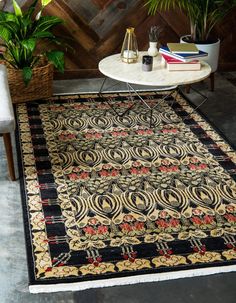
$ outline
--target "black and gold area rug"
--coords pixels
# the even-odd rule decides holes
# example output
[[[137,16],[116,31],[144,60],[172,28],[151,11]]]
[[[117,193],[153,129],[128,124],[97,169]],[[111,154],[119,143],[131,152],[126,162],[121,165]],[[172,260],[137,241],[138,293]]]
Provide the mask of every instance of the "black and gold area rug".
[[[122,117],[117,116],[107,103],[96,95],[87,95],[59,96],[44,102],[20,104],[17,106],[18,128],[18,141],[20,148],[20,169],[22,176],[23,203],[31,292],[49,292],[63,290],[80,290],[88,288],[128,284],[202,275],[236,270],[236,153],[204,118],[195,112],[191,114],[192,109],[188,102],[178,95],[176,100],[171,96],[159,104],[153,115],[154,127],[149,128],[149,116],[146,108],[137,100],[132,101],[124,94],[109,94],[104,97],[122,112],[134,102],[135,104],[131,111]],[[141,94],[148,104],[154,104],[162,97],[158,93],[150,92]]]

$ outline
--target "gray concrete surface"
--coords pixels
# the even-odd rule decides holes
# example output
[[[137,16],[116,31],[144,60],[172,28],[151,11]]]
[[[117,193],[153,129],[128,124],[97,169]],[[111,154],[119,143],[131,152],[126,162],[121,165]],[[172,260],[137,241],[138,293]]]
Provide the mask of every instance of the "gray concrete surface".
[[[54,303],[54,302],[79,303],[138,303],[142,302],[149,303],[163,303],[167,302],[184,303],[197,303],[202,302],[212,303],[236,303],[236,290],[235,286],[236,278],[236,273],[229,273],[159,282],[125,286],[95,289],[79,292],[66,292],[46,294],[30,294],[28,291],[28,282],[26,258],[22,215],[19,182],[10,182],[8,178],[5,153],[1,137],[0,140],[0,201],[1,205],[0,234],[0,303],[39,303],[43,302]],[[200,91],[208,94],[209,100],[200,108],[204,113],[227,137],[230,141],[236,145],[236,86],[226,79],[235,75],[232,73],[216,74],[216,83],[215,92],[209,92],[207,86],[207,81],[195,85]],[[98,91],[101,84],[102,79],[84,80],[55,81],[54,86],[55,93],[73,93],[87,91]],[[199,96],[191,92],[188,96],[196,105],[200,101]],[[126,87],[120,84],[112,89],[124,90]],[[116,84],[111,81],[110,85]]]

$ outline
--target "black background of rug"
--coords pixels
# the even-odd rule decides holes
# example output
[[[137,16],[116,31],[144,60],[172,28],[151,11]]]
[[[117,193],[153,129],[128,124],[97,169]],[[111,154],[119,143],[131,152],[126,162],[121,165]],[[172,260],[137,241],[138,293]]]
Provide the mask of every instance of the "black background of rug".
[[[194,269],[206,268],[222,266],[228,266],[236,264],[236,261],[232,261],[216,262],[209,264],[186,265],[176,266],[178,267],[152,269],[140,270],[137,272],[132,272],[130,271],[118,273],[109,273],[102,276],[91,276],[89,275],[81,277],[70,277],[59,279],[50,278],[46,280],[36,280],[34,273],[34,260],[32,248],[31,243],[31,239],[29,225],[28,211],[26,203],[26,195],[23,174],[23,165],[21,156],[21,152],[19,136],[19,127],[18,120],[16,114],[16,131],[15,133],[16,137],[17,159],[18,164],[20,185],[21,191],[22,203],[24,226],[26,242],[27,257],[28,263],[28,267],[29,279],[30,285],[40,285],[68,283],[87,281],[108,279],[113,278],[133,276],[156,273],[180,271],[181,270],[186,270],[186,271]],[[224,134],[201,112],[198,108],[197,111],[226,142],[228,144],[235,150],[234,144],[232,144]],[[192,108],[195,108],[195,105],[183,94],[181,94],[184,99],[188,101]],[[33,104],[37,105],[41,103],[47,103],[47,101],[43,101],[28,103],[27,106],[33,106]],[[65,95],[63,95],[63,98],[55,101],[57,103],[65,103]],[[82,98],[79,102],[86,102],[86,98],[83,98],[83,95],[77,95],[79,100],[81,96]],[[188,124],[187,119],[184,123]],[[150,91],[150,95],[154,92]],[[72,96],[71,94],[66,97]],[[218,245],[212,245],[215,247]],[[98,94],[94,94],[95,96]],[[122,258],[119,260],[123,260]]]

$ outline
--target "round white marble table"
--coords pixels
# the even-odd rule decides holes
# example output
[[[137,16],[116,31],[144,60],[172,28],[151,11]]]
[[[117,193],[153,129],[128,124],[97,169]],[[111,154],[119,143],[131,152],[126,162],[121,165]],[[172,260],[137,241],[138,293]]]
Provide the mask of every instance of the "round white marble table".
[[[140,101],[148,107],[150,111],[150,128],[152,125],[152,114],[154,109],[158,106],[160,102],[164,100],[171,95],[174,90],[179,91],[179,86],[190,84],[201,81],[209,76],[211,72],[211,67],[203,61],[201,63],[201,69],[198,71],[168,71],[160,54],[153,58],[153,67],[152,71],[142,71],[142,56],[147,54],[147,52],[140,52],[138,60],[136,63],[126,63],[121,60],[120,54],[116,54],[105,58],[99,62],[99,69],[102,74],[106,76],[100,89],[99,95],[102,99],[104,91],[103,88],[107,78],[108,78],[127,83],[127,88],[128,88],[131,100],[133,100],[133,96],[132,93],[134,93],[139,97]],[[168,93],[161,100],[151,107],[149,105],[132,85],[143,85],[155,87],[155,90],[160,91],[165,91]],[[124,113],[119,113],[113,105],[108,102],[105,97],[104,100],[108,103],[117,115],[122,116],[132,108],[132,104]],[[201,93],[194,89],[203,99],[201,103],[196,108],[196,109],[204,103],[208,98]]]
[[[123,82],[130,83],[130,84],[147,85],[159,87],[168,86],[176,86],[190,84],[201,81],[209,76],[211,72],[211,69],[209,65],[203,61],[201,63],[201,70],[197,71],[168,71],[162,59],[160,54],[153,58],[153,70],[149,72],[142,71],[142,56],[148,54],[145,52],[139,52],[138,62],[129,64],[122,62],[120,55],[121,54],[117,54],[109,56],[100,61],[98,66],[101,73],[110,78]]]

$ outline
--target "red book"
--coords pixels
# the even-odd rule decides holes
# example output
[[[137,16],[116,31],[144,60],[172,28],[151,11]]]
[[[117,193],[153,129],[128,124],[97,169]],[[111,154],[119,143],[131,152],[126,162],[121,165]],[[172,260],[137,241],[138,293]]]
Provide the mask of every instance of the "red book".
[[[165,54],[162,54],[163,59],[165,60],[166,64],[168,70],[171,71],[193,70],[200,70],[201,68],[201,64],[199,60],[195,59],[191,61],[187,62],[184,62],[180,60],[169,56]]]

